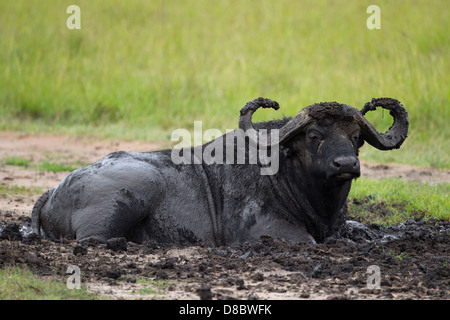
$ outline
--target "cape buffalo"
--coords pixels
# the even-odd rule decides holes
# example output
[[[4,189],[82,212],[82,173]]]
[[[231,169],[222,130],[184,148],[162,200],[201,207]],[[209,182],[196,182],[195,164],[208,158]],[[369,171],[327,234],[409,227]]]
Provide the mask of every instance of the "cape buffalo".
[[[104,242],[111,238],[123,237],[138,243],[149,240],[167,243],[200,243],[215,245],[257,240],[264,235],[301,242],[320,242],[337,231],[346,219],[346,200],[353,179],[361,176],[357,150],[366,142],[382,151],[400,147],[408,134],[408,114],[398,100],[387,98],[373,99],[360,111],[350,106],[335,102],[319,103],[307,107],[291,118],[252,124],[252,115],[259,107],[279,109],[278,103],[268,99],[259,98],[247,103],[240,112],[239,131],[245,133],[245,139],[227,139],[237,131],[230,132],[204,145],[175,151],[183,157],[191,159],[189,163],[173,163],[174,150],[138,153],[118,152],[110,154],[97,162],[72,172],[57,186],[43,194],[37,201],[32,211],[32,223],[34,232],[52,239],[67,237],[81,241],[91,238]],[[394,120],[390,130],[380,134],[363,115],[377,107],[388,109]],[[268,165],[263,158],[252,162],[252,148],[263,150],[278,162],[276,172],[262,174],[260,169]],[[199,160],[197,151],[208,151],[215,161]],[[243,149],[245,156],[243,161],[236,158]],[[227,155],[217,153],[221,146],[226,149]]]

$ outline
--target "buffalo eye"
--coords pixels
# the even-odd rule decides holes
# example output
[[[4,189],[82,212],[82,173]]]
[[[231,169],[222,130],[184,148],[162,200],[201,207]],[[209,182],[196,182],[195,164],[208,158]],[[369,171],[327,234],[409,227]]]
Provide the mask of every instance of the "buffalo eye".
[[[315,152],[323,139],[323,136],[319,131],[315,130],[309,130],[307,134],[307,139],[308,143],[311,147],[311,151],[312,150]]]
[[[359,132],[356,132],[352,134],[351,137],[352,142],[355,147],[359,148],[361,143],[360,138]]]

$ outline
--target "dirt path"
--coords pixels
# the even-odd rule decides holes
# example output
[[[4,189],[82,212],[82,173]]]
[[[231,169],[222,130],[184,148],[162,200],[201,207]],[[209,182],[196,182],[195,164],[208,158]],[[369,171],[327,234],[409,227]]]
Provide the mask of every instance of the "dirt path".
[[[56,243],[49,241],[30,240],[19,236],[0,240],[0,267],[9,263],[25,263],[37,274],[43,277],[57,273],[62,274],[70,263],[80,266],[83,276],[82,282],[92,290],[115,298],[138,299],[156,298],[161,299],[196,299],[209,296],[215,299],[237,298],[242,299],[325,299],[334,298],[357,299],[434,298],[449,298],[449,223],[436,224],[411,221],[406,223],[403,230],[381,230],[375,226],[352,228],[346,238],[318,245],[301,245],[263,237],[257,244],[242,244],[228,247],[212,248],[198,246],[184,247],[160,246],[151,242],[141,245],[126,243],[126,251],[112,250],[101,244],[79,244],[75,242]],[[55,135],[27,134],[0,132],[0,163],[13,157],[30,160],[28,166],[0,164],[0,228],[14,236],[14,224],[28,224],[31,209],[38,196],[44,191],[55,186],[68,172],[53,172],[38,170],[37,166],[44,161],[78,167],[84,164],[94,162],[111,152],[123,150],[128,151],[149,151],[158,149],[160,144],[119,141],[99,141],[89,137],[78,138]],[[450,182],[450,170],[425,169],[408,165],[376,164],[362,161],[362,176],[377,179],[388,177],[396,177],[430,183]],[[381,266],[381,289],[367,289],[367,268],[371,265]],[[373,233],[394,234],[391,238],[374,238]],[[380,239],[392,239],[383,243]]]

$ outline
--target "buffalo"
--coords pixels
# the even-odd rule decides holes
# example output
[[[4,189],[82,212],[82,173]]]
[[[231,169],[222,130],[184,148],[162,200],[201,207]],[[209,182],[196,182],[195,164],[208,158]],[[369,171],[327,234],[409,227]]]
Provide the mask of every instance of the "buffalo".
[[[69,238],[81,241],[93,238],[103,243],[112,238],[124,237],[129,241],[140,243],[150,240],[162,243],[222,245],[246,241],[257,241],[263,235],[300,242],[320,242],[337,233],[344,224],[347,214],[346,200],[351,187],[352,180],[360,176],[358,151],[365,141],[377,149],[388,150],[399,148],[407,136],[409,123],[407,112],[399,101],[389,98],[372,99],[360,111],[350,106],[334,102],[317,103],[304,108],[295,116],[267,122],[252,123],[252,115],[259,108],[279,108],[278,103],[269,99],[259,98],[249,102],[240,110],[239,128],[203,145],[189,148],[137,153],[113,152],[97,162],[72,172],[54,188],[44,193],[36,202],[32,211],[32,226],[35,233],[51,239]],[[363,115],[379,107],[389,110],[394,123],[386,133],[379,133]],[[269,166],[276,161],[275,169],[268,173],[261,170]],[[199,158],[198,153],[207,152],[213,159]],[[190,161],[174,161],[174,155]]]

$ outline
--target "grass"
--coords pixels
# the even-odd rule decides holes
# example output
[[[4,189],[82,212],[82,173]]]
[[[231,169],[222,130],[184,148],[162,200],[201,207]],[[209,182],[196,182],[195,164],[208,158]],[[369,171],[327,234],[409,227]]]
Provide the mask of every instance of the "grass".
[[[27,167],[30,165],[31,161],[31,160],[24,158],[16,156],[10,156],[12,157],[7,156],[3,158],[3,162],[0,164],[7,165],[20,166]]]
[[[0,196],[7,198],[10,196],[32,196],[38,194],[42,194],[42,188],[38,187],[31,187],[19,186],[14,184],[10,186],[6,185],[0,185]]]
[[[54,278],[45,280],[36,276],[26,267],[17,265],[13,266],[6,266],[0,269],[0,296],[0,300],[95,300],[105,298],[87,291],[83,284],[80,289],[68,289],[66,283]],[[168,280],[137,279],[137,283],[146,286],[132,293],[140,295],[149,295],[147,294],[157,295],[161,294],[169,287],[178,283],[178,281]]]
[[[170,286],[175,285],[179,282],[175,281],[163,280],[141,279],[138,279],[137,283],[143,284],[147,286],[147,287],[139,289],[138,291],[134,292],[135,293],[140,295],[155,294],[163,294],[165,290],[169,288]]]
[[[17,156],[5,156],[0,164],[1,165],[7,165],[27,167],[34,166],[35,169],[39,171],[64,172],[74,171],[79,168],[87,165],[87,163],[83,163],[79,161],[73,161],[69,163],[65,162],[45,161],[34,163],[33,160]]]
[[[392,161],[444,168],[450,168],[449,90],[449,51],[447,5],[445,1],[412,0],[396,2],[380,0],[376,3],[381,9],[381,30],[367,30],[366,25],[368,4],[360,1],[267,0],[263,2],[254,0],[239,2],[230,0],[216,1],[201,0],[191,1],[99,1],[77,0],[81,10],[81,30],[66,29],[67,8],[73,1],[42,0],[36,3],[25,0],[0,1],[0,66],[0,129],[80,135],[88,134],[103,137],[167,141],[175,128],[192,129],[194,120],[202,120],[205,128],[236,128],[240,108],[248,101],[259,96],[271,97],[281,103],[281,112],[265,110],[255,114],[256,120],[266,120],[296,113],[303,107],[319,101],[338,101],[360,108],[373,97],[387,96],[400,99],[410,113],[410,136],[398,152],[382,152],[366,146],[361,154],[366,158],[378,161]],[[389,125],[390,116],[379,113],[370,116],[378,129]]]
[[[52,280],[43,280],[34,275],[29,269],[16,266],[11,266],[0,269],[0,300],[92,300],[100,298],[97,295],[89,292],[83,286],[79,289],[68,289],[66,284],[54,279]]]
[[[145,295],[150,295],[148,294],[156,295],[164,293],[165,290],[174,285],[178,285],[178,281],[170,280],[157,280],[145,278],[138,278],[135,283],[146,286],[137,290],[133,291],[134,294]],[[124,283],[126,280],[127,276],[122,276],[122,280],[119,281],[119,283]]]
[[[78,165],[66,164],[57,162],[43,161],[43,162],[37,165],[38,170],[43,171],[62,172],[69,171],[73,171],[80,167],[80,165]]]
[[[393,178],[380,180],[381,181],[364,178],[360,178],[353,183],[349,196],[349,214],[350,218],[369,223],[376,223],[384,225],[393,225],[402,222],[406,219],[413,217],[418,217],[426,219],[432,218],[450,221],[450,184],[441,184],[431,185],[410,181],[408,182]]]

